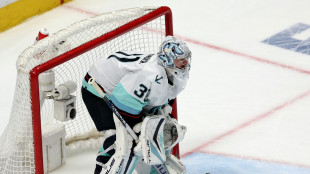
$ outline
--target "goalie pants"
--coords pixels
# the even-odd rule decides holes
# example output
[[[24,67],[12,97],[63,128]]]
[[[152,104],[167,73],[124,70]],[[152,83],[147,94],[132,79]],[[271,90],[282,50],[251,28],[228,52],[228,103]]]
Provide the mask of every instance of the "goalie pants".
[[[113,118],[113,113],[109,107],[103,99],[98,97],[86,89],[87,88],[82,87],[81,91],[82,93],[82,97],[88,111],[98,131],[102,131],[112,129],[116,129],[115,126],[115,124]]]
[[[97,96],[95,93],[97,93],[95,89],[90,85],[86,82],[92,77],[87,73],[83,80],[83,85],[81,90],[82,96],[82,98],[93,121],[98,131],[108,130],[111,129],[115,129],[115,126],[113,118],[113,113],[112,111],[107,104],[102,98]],[[121,112],[121,114],[128,125],[132,127],[143,120],[142,119],[141,115],[137,117],[131,117],[130,115],[122,114]],[[101,86],[102,90],[104,87]]]

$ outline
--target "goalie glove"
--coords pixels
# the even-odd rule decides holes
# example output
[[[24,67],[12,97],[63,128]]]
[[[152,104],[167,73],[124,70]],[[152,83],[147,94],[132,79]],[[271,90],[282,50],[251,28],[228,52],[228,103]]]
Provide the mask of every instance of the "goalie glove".
[[[166,117],[166,122],[164,128],[164,138],[165,150],[167,151],[171,151],[174,146],[184,139],[185,134],[187,129],[186,126],[185,126],[178,124],[177,120],[173,118],[169,117]]]

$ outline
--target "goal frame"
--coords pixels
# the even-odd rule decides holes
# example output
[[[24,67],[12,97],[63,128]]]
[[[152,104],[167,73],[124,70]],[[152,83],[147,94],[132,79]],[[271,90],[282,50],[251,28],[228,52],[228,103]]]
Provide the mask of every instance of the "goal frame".
[[[44,72],[48,70],[72,59],[96,47],[120,36],[125,33],[137,28],[145,24],[162,16],[165,16],[165,28],[166,36],[171,35],[172,37],[173,33],[172,12],[170,8],[166,6],[162,6],[151,12],[128,23],[121,26],[110,32],[104,34],[99,37],[92,40],[50,60],[44,63],[33,68],[30,72],[30,87],[32,107],[33,138],[34,149],[35,173],[38,174],[44,174],[43,160],[42,143],[41,120],[40,105],[39,82],[39,75]],[[172,115],[177,119],[177,101],[175,100],[172,111]],[[173,150],[173,154],[179,158],[179,146],[177,145]]]

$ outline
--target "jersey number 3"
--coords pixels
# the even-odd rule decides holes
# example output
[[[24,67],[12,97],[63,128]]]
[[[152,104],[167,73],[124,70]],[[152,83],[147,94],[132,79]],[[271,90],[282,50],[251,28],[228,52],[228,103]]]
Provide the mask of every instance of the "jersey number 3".
[[[141,84],[140,83],[140,87],[139,91],[135,90],[134,93],[137,97],[142,98],[148,90],[148,89],[145,85]]]

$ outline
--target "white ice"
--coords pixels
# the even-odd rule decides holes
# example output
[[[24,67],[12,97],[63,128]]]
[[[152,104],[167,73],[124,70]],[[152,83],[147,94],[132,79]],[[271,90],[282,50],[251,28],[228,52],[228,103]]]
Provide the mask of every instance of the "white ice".
[[[43,14],[31,18],[19,25],[4,32],[0,33],[0,72],[2,76],[0,84],[0,107],[1,113],[0,134],[8,122],[14,93],[16,74],[15,63],[19,54],[26,48],[33,43],[38,31],[44,26],[53,33],[75,22],[93,15],[120,9],[141,6],[168,6],[172,9],[175,35],[184,38],[193,52],[192,68],[187,88],[178,98],[178,108],[179,122],[187,126],[188,130],[186,137],[180,145],[181,156],[193,152],[210,153],[276,162],[285,164],[310,167],[310,74],[301,72],[298,70],[310,70],[310,55],[299,53],[263,43],[261,41],[297,23],[310,24],[309,0],[250,0],[228,0],[224,1],[214,0],[117,0],[73,0],[73,1]],[[93,170],[94,160],[86,151],[73,157],[67,161],[67,165],[52,173],[65,173],[70,169],[74,169],[74,173],[88,173]],[[299,39],[304,40],[310,38],[310,32],[295,36]],[[79,160],[78,156],[83,156],[83,160]]]

